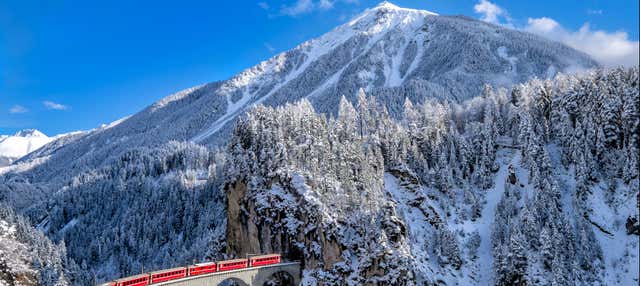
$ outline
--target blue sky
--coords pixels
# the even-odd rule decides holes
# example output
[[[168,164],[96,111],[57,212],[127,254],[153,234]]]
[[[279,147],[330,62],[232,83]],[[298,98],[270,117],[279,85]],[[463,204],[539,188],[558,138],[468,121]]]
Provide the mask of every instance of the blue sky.
[[[25,128],[36,128],[50,135],[77,130],[90,129],[134,113],[166,95],[198,84],[225,79],[248,67],[330,30],[368,7],[376,6],[381,1],[349,0],[228,1],[57,1],[2,0],[0,4],[0,134],[10,134]],[[539,1],[398,0],[391,2],[402,7],[428,10],[444,15],[464,15],[540,34],[582,49],[607,65],[637,65],[638,17],[638,0]],[[627,48],[610,51],[601,45],[613,41]]]

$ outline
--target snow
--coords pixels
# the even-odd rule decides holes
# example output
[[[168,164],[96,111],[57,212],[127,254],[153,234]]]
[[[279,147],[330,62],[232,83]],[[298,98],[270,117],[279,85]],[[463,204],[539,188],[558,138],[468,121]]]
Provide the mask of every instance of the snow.
[[[44,156],[33,159],[23,163],[10,165],[8,166],[0,166],[0,175],[4,174],[8,172],[24,172],[32,169],[47,162],[50,158],[50,156]]]
[[[561,201],[563,208],[563,213],[569,217],[574,213],[574,209],[573,194],[576,188],[576,183],[575,178],[571,175],[575,173],[575,169],[572,165],[568,170],[563,167],[561,163],[561,148],[555,144],[551,144],[547,146],[547,150],[549,153],[550,159],[556,167],[553,172],[556,178],[558,179],[557,182],[561,189],[566,191],[561,193]]]
[[[165,97],[153,104],[150,109],[153,112],[166,106],[171,103],[179,100],[186,97],[194,91],[204,86],[204,84],[185,89]]]
[[[79,221],[75,218],[71,220],[60,230],[63,233],[67,230],[74,227],[77,223]]]
[[[640,241],[637,235],[627,235],[624,222],[626,221],[617,219],[632,216],[638,217],[638,213],[632,191],[630,196],[621,200],[621,204],[614,206],[608,205],[604,194],[607,190],[602,188],[594,187],[589,199],[594,211],[590,213],[590,219],[602,226],[614,226],[608,229],[614,236],[611,236],[594,227],[593,229],[597,239],[603,251],[605,267],[607,268],[604,280],[606,285],[637,285],[638,283],[640,261],[639,256],[640,250],[639,245]]]
[[[201,142],[212,135],[216,133],[230,121],[232,120],[243,111],[250,97],[244,96],[237,104],[229,105],[225,114],[213,123],[210,127],[206,129],[202,132],[195,136],[191,138],[191,141],[196,142],[196,143]]]
[[[2,139],[0,139],[0,157],[6,157],[16,159],[21,157],[35,150],[52,141],[53,140],[37,130],[29,129],[27,130],[23,130],[18,132],[12,136],[6,136]]]
[[[391,58],[391,63],[390,67],[385,64],[385,73],[386,79],[385,86],[393,87],[396,86],[400,86],[402,82],[402,78],[400,74],[400,68],[406,47],[405,44],[405,48],[401,49],[400,52]]]
[[[221,89],[222,94],[226,97],[227,105],[226,112],[209,127],[205,129],[195,136],[189,139],[194,142],[200,142],[216,133],[230,121],[234,119],[245,109],[260,103],[269,97],[281,87],[290,81],[293,77],[289,75],[284,82],[280,82],[266,95],[251,103],[254,99],[252,94],[246,92],[247,86],[251,84],[258,84],[265,81],[264,77],[269,77],[273,75],[266,71],[275,72],[281,70],[273,68],[274,65],[278,67],[282,66],[284,53],[268,61],[263,62],[256,67],[246,70],[226,83]],[[234,103],[231,98],[232,92],[238,89],[243,89],[243,96]],[[254,72],[254,68],[260,70],[260,72]],[[294,74],[299,73],[296,70]]]
[[[29,250],[28,246],[17,241],[15,236],[16,234],[16,227],[3,219],[0,219],[0,262],[5,265],[1,265],[7,269],[0,268],[0,271],[4,272],[7,271],[14,274],[32,273],[34,272],[31,266],[31,262],[28,258],[29,254]],[[2,279],[0,275],[0,285],[10,285]]]
[[[608,234],[593,226],[593,231],[600,246],[604,257],[605,270],[604,285],[638,285],[640,258],[639,238],[635,235],[628,235],[626,232],[624,219],[630,216],[639,217],[635,197],[638,191],[617,181],[618,188],[616,196],[611,203],[607,197],[607,188],[602,182],[591,187],[591,193],[588,198],[588,204],[592,208],[589,212],[589,219],[612,234]],[[568,215],[574,213],[574,204],[572,194],[576,191],[575,171],[573,167],[565,170],[560,163],[560,147],[554,144],[546,146],[554,166],[554,175],[558,178],[558,182],[563,190],[562,197],[563,211]]]
[[[492,285],[493,262],[491,239],[491,234],[496,206],[500,200],[504,191],[504,185],[508,172],[509,163],[518,167],[521,159],[519,154],[514,154],[512,150],[507,149],[498,151],[498,159],[502,164],[495,177],[495,187],[486,191],[486,202],[482,210],[482,216],[475,221],[466,220],[459,224],[455,215],[448,220],[449,227],[458,228],[466,237],[478,231],[481,239],[481,244],[478,250],[478,258],[475,262],[471,260],[467,260],[458,274],[454,270],[446,269],[441,269],[428,245],[425,241],[433,237],[432,231],[433,227],[427,223],[427,219],[419,209],[408,204],[415,201],[418,194],[430,193],[427,189],[421,187],[411,190],[398,184],[398,179],[389,173],[385,173],[384,177],[385,189],[398,204],[397,209],[402,215],[408,227],[410,242],[410,251],[417,271],[421,273],[422,277],[428,277],[433,280],[445,280],[447,285]],[[445,212],[436,205],[434,207],[440,215]],[[422,206],[428,203],[423,201]]]
[[[331,86],[338,82],[338,81],[340,77],[343,73],[346,68],[346,66],[342,68],[338,71],[339,72],[334,73],[331,77],[324,82],[317,88],[309,94],[306,98],[310,99],[321,93],[321,92],[326,90]]]
[[[411,247],[410,248],[411,255],[414,260],[414,264],[419,272],[426,275],[434,273],[433,266],[433,259],[429,259],[429,251],[427,245],[424,240],[432,236],[430,232],[430,225],[426,223],[426,219],[422,213],[415,208],[408,205],[408,203],[416,200],[416,195],[408,191],[399,185],[396,177],[388,173],[384,173],[384,184],[386,192],[390,194],[394,201],[398,203],[397,209],[403,217],[407,225]]]
[[[498,55],[502,58],[509,62],[511,66],[511,70],[506,72],[512,73],[516,73],[517,72],[517,68],[516,63],[518,59],[517,57],[508,55],[508,51],[506,47],[504,46],[500,46],[497,50]]]
[[[125,116],[125,117],[118,119],[108,124],[102,124],[98,129],[98,130],[102,130],[112,128],[120,124],[132,116]],[[62,136],[72,135],[77,134],[82,132],[84,131],[75,131],[65,134],[58,135],[54,138],[58,138]]]
[[[334,223],[333,213],[320,199],[317,192],[314,192],[311,187],[306,184],[304,176],[303,176],[298,173],[294,173],[292,176],[292,185],[298,194],[302,196],[306,201],[313,205],[318,206],[323,218],[325,218],[327,222]]]
[[[46,138],[47,136],[41,132],[35,129],[25,129],[20,131],[19,131],[12,136],[17,137],[36,138]]]
[[[15,226],[11,225],[9,225],[9,223],[3,220],[0,220],[0,230],[3,230],[0,232],[0,236],[5,237],[12,236],[15,232],[16,231]]]
[[[493,279],[492,275],[493,271],[493,260],[491,238],[491,232],[495,216],[496,207],[504,192],[506,179],[509,173],[508,166],[511,165],[518,171],[518,179],[522,177],[522,169],[520,165],[521,157],[519,153],[513,155],[513,151],[506,149],[502,149],[497,152],[497,160],[501,161],[500,168],[495,177],[494,182],[494,188],[488,189],[485,198],[486,202],[482,210],[481,215],[475,222],[467,220],[462,226],[466,233],[472,233],[476,231],[480,234],[481,242],[478,251],[479,272],[478,285],[493,285]]]

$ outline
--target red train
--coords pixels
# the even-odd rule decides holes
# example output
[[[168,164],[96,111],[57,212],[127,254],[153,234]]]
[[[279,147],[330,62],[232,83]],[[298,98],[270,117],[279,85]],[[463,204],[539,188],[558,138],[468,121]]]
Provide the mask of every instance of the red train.
[[[279,264],[281,260],[280,254],[269,254],[267,255],[253,256],[248,259],[237,259],[215,262],[201,263],[185,267],[181,267],[156,271],[154,272],[137,275],[119,279],[114,281],[101,284],[101,286],[141,286],[164,282],[182,278],[195,276],[224,271],[227,271],[252,267],[257,267],[275,264]]]

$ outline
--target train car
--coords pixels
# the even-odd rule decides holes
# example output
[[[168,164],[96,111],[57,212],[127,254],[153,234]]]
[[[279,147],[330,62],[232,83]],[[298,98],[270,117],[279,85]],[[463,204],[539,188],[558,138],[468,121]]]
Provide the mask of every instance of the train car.
[[[98,285],[100,286],[116,286],[116,282],[112,281],[110,282],[105,282]]]
[[[189,266],[188,273],[189,276],[202,275],[202,274],[213,273],[217,272],[217,263],[215,262],[210,262],[206,263],[200,263],[193,265]]]
[[[132,276],[116,280],[115,283],[116,286],[140,286],[149,285],[150,283],[150,275],[148,274],[141,274],[133,276]]]
[[[254,256],[249,259],[249,267],[255,267],[268,265],[277,264],[281,262],[281,256],[278,254],[270,254],[266,255]]]
[[[186,277],[187,275],[187,268],[185,267],[180,267],[176,268],[168,269],[152,272],[150,274],[151,279],[150,283],[156,283],[168,281]]]
[[[234,260],[230,260],[222,261],[218,262],[218,271],[225,271],[239,269],[247,268],[248,266],[248,260],[246,259],[232,259]]]

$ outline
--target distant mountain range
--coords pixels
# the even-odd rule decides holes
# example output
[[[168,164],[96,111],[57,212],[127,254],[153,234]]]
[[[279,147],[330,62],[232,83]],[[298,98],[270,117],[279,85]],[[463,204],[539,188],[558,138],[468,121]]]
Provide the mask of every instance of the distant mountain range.
[[[18,132],[13,135],[0,135],[0,167],[11,164],[12,162],[41,147],[53,140],[53,138],[51,138],[39,131],[34,129],[26,129]]]

